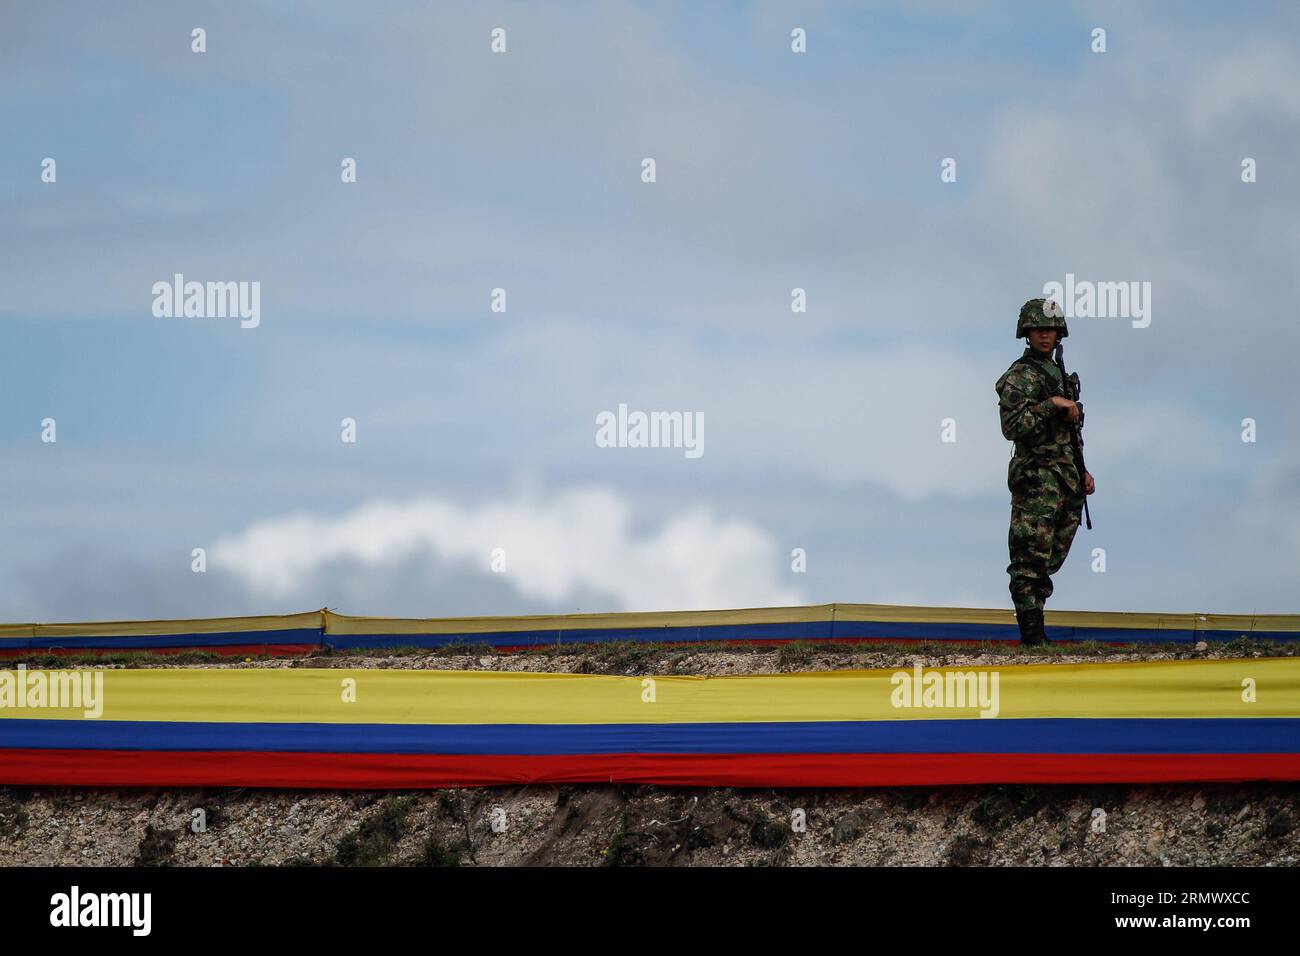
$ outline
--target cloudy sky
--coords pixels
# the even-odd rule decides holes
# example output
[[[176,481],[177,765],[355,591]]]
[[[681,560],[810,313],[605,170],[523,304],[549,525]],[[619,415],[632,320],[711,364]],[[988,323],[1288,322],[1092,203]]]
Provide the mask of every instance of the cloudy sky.
[[[1064,278],[1151,283],[1150,325],[1115,316],[1072,319],[1066,360],[1083,377],[1094,531],[1080,531],[1049,608],[1285,613],[1300,610],[1300,282],[1300,11],[1291,3],[284,3],[245,3],[6,3],[0,7],[0,451],[0,620],[63,620],[269,613],[327,606],[355,614],[429,615],[731,607],[836,601],[1005,607],[1009,493],[993,383],[1022,349],[1012,336],[1019,304]],[[152,285],[179,272],[189,280],[260,282],[262,320],[154,316]],[[702,414],[705,450],[597,447],[596,416],[619,407]],[[792,289],[806,289],[807,312],[791,311]],[[807,53],[791,52],[793,29],[806,30]],[[206,29],[206,53],[191,51],[193,28]],[[505,30],[507,53],[491,52],[493,28]],[[208,552],[206,574],[190,569],[196,547]],[[956,160],[956,182],[940,181],[943,159]],[[356,442],[341,441],[342,419],[356,420]],[[491,311],[494,288],[506,289],[507,311]],[[358,181],[341,182],[341,161],[351,157]]]

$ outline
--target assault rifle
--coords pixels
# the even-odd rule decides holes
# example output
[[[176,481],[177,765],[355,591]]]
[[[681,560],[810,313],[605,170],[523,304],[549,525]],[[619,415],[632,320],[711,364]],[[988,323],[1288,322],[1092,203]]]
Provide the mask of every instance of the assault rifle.
[[[1077,375],[1067,375],[1063,359],[1063,343],[1058,339],[1055,349],[1054,361],[1061,373],[1066,397],[1077,404],[1080,396],[1081,388]],[[1081,486],[1086,480],[1087,471],[1084,463],[1082,430],[1082,409],[1080,409],[1080,421],[1070,423],[1072,444],[1078,468]],[[1092,530],[1092,525],[1088,505],[1086,490],[1083,503],[1087,530]]]

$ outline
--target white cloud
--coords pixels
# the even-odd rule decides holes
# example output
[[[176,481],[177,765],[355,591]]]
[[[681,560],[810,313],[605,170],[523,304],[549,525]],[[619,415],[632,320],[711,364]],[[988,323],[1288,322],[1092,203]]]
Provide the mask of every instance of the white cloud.
[[[505,570],[501,575],[523,596],[554,605],[580,593],[611,594],[620,610],[664,610],[799,604],[804,600],[798,589],[778,583],[778,572],[786,563],[775,541],[765,530],[746,520],[721,518],[704,508],[685,509],[668,517],[656,530],[641,535],[634,531],[632,509],[622,497],[608,488],[584,487],[543,499],[527,494],[475,507],[427,497],[402,503],[372,502],[337,517],[297,514],[256,522],[241,532],[215,541],[210,554],[211,569],[235,575],[255,596],[279,598],[311,588],[312,579],[328,565],[351,561],[364,568],[396,567],[431,557],[490,575],[493,549],[505,549]]]

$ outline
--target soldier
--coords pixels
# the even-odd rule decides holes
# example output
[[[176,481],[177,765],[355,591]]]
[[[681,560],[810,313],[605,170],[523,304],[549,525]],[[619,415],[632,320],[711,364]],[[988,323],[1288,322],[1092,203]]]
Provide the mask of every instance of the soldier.
[[[1079,466],[1072,435],[1073,424],[1083,425],[1083,406],[1068,398],[1061,368],[1052,358],[1053,349],[1069,332],[1058,304],[1040,298],[1027,301],[1019,313],[1015,337],[1027,339],[1027,349],[996,382],[1002,434],[1016,445],[1008,470],[1008,486],[1012,494],[1009,539],[1009,586],[1023,645],[1047,644],[1043,615],[1044,602],[1054,591],[1050,576],[1062,566],[1078,527],[1085,497],[1096,490],[1092,475]]]

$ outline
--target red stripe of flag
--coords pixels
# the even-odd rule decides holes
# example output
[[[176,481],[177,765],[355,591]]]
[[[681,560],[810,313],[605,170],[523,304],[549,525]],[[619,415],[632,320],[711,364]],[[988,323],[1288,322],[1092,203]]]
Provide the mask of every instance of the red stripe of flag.
[[[27,785],[130,786],[248,786],[304,788],[413,788],[537,783],[632,782],[687,786],[781,787],[858,787],[995,783],[1051,783],[1300,780],[1300,754],[1067,754],[796,754],[452,755],[276,752],[0,749],[0,783]]]

